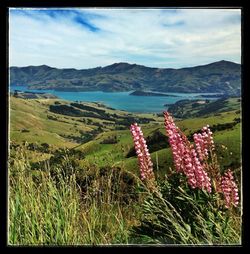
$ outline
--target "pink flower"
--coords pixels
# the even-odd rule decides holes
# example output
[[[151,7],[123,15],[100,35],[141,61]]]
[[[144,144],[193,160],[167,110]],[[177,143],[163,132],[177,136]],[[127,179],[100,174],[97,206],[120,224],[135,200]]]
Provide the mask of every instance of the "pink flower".
[[[232,205],[236,207],[239,203],[238,189],[236,184],[231,170],[229,169],[221,178],[221,190],[224,196],[225,200],[225,207],[228,208]]]
[[[173,120],[173,119],[168,112],[164,112],[165,124],[167,135],[169,138],[169,142],[172,149],[173,156],[175,167],[177,172],[183,172],[184,166],[183,161],[183,157],[185,153],[185,149],[184,142],[183,138],[179,132],[179,131]]]
[[[139,166],[140,168],[140,172],[141,178],[142,180],[154,178],[153,168],[153,164],[151,160],[150,154],[148,150],[146,142],[143,136],[143,133],[137,123],[131,125],[130,130],[132,134],[135,148],[138,159]]]
[[[177,172],[183,172],[187,176],[190,187],[194,189],[195,188],[205,189],[209,192],[211,192],[211,186],[210,179],[205,171],[203,166],[200,161],[194,148],[188,140],[186,136],[179,129],[175,124],[172,117],[168,112],[164,112],[165,124],[166,132],[169,138],[169,142],[172,150],[175,167]]]
[[[202,128],[202,133],[196,133],[193,135],[194,141],[199,158],[202,161],[206,160],[208,157],[208,151],[211,150],[209,149],[214,150],[214,143],[212,135],[212,131],[209,129],[209,125],[206,126]]]

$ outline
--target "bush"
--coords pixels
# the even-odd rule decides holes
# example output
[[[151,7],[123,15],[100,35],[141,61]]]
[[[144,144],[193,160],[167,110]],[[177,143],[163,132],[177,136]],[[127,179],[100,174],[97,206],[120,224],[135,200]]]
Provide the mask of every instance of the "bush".
[[[99,143],[101,144],[117,144],[118,142],[117,136],[116,135],[114,136],[110,136],[105,139],[104,140]]]
[[[150,151],[150,152],[154,152],[165,148],[169,147],[168,142],[168,138],[158,130],[155,131],[151,134],[153,135],[148,136],[146,139],[147,144]],[[132,147],[129,151],[126,156],[126,158],[129,158],[133,156],[136,156],[136,152],[134,147]]]

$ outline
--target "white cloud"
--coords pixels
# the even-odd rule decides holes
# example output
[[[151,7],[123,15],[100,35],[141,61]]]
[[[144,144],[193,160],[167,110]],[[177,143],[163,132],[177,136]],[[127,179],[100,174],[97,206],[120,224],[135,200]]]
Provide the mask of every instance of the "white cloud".
[[[224,59],[239,62],[241,58],[241,35],[240,10],[222,9],[182,9],[172,10],[156,9],[152,10],[148,9],[73,9],[64,12],[50,9],[40,11],[27,9],[26,10],[12,9],[10,13],[10,66],[40,65],[45,64],[56,67],[73,68],[81,69],[107,65],[116,62],[127,62],[156,67],[166,67],[177,68],[208,63]]]

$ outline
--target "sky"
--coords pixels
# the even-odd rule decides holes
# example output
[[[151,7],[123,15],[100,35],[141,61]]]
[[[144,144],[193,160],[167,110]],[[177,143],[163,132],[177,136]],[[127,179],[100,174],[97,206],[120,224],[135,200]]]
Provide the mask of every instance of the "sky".
[[[33,9],[11,8],[9,12],[9,66],[49,65],[50,67],[84,69],[110,65],[114,63],[125,62],[159,68],[176,68],[189,67],[206,64],[222,60],[232,61],[241,64],[241,9],[166,9],[162,8],[154,9],[90,8],[61,8],[57,9],[51,8],[37,8]]]

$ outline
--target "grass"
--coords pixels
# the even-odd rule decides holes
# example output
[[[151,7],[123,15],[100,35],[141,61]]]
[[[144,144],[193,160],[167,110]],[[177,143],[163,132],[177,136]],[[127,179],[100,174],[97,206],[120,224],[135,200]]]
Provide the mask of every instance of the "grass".
[[[139,180],[137,176],[123,169],[111,168],[100,168],[90,165],[91,169],[73,164],[74,157],[70,158],[67,153],[61,154],[62,163],[55,161],[47,162],[47,166],[40,164],[40,169],[34,171],[31,166],[25,148],[20,148],[10,157],[9,164],[9,229],[8,240],[10,245],[86,245],[91,246],[95,245],[128,244],[174,244],[203,245],[240,244],[241,220],[239,211],[218,212],[214,207],[213,196],[204,204],[204,193],[185,190],[177,184],[171,185],[172,179],[158,181],[158,192],[152,192]],[[190,222],[187,218],[187,214],[193,218]]]
[[[192,192],[185,190],[179,186],[169,193],[164,193],[169,187],[166,186],[167,182],[164,182],[165,186],[161,186],[161,192],[157,193],[150,193],[142,206],[144,216],[139,226],[134,228],[134,233],[140,238],[147,236],[145,243],[164,244],[200,245],[240,245],[241,241],[241,220],[239,211],[222,211],[216,208],[212,197],[207,198],[205,192],[192,190]],[[168,196],[174,194],[174,197]]]
[[[136,223],[136,213],[138,212],[131,201],[127,206],[118,201],[119,197],[114,198],[114,194],[111,185],[112,171],[108,173],[105,188],[101,193],[99,188],[104,182],[101,177],[95,178],[94,183],[87,191],[87,193],[83,194],[77,182],[75,174],[64,175],[60,166],[54,165],[57,172],[52,176],[50,169],[33,172],[24,152],[21,150],[15,154],[15,159],[10,160],[9,191],[9,244],[14,245],[75,245],[84,244],[89,245],[122,243],[124,244],[128,243],[129,233],[129,228]],[[118,180],[116,184],[119,189],[120,185]],[[72,166],[68,160],[68,166]]]

